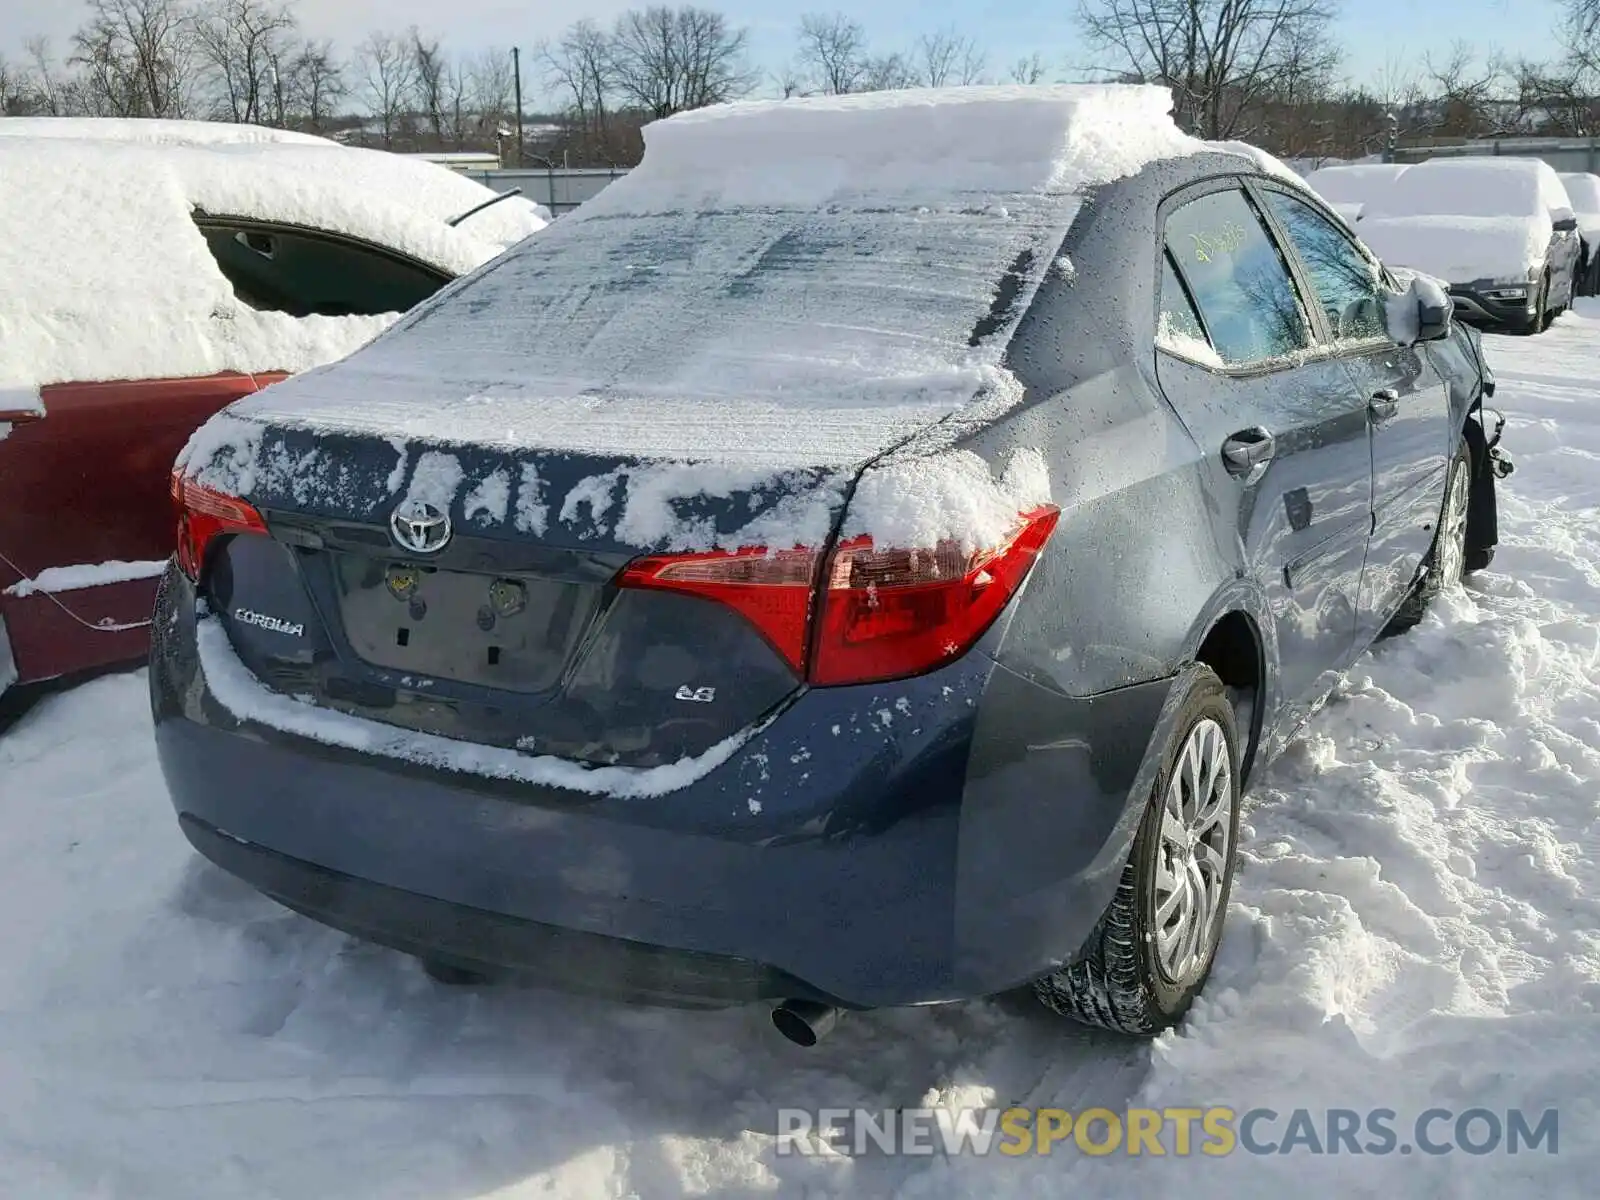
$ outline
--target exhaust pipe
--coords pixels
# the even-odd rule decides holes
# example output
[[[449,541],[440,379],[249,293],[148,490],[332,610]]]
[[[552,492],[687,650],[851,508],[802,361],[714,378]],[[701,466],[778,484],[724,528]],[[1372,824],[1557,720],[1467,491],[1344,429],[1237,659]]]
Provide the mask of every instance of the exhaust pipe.
[[[841,1010],[834,1006],[811,1000],[796,999],[782,1002],[773,1009],[771,1015],[774,1026],[786,1038],[797,1045],[808,1048],[813,1047],[832,1031],[840,1018]]]

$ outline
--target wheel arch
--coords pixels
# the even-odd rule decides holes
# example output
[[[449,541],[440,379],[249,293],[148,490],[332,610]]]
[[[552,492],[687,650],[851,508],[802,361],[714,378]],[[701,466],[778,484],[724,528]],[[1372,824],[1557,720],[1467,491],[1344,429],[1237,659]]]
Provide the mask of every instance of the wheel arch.
[[[1278,700],[1273,683],[1276,654],[1275,636],[1262,593],[1240,580],[1213,599],[1191,636],[1184,662],[1209,667],[1229,690],[1241,739],[1241,784],[1247,784],[1257,764],[1266,731],[1271,728],[1270,713]]]

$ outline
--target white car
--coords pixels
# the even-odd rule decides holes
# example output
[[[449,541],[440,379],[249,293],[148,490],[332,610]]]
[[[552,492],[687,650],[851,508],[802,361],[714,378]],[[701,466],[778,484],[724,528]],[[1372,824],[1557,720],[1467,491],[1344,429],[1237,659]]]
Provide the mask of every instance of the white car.
[[[1562,181],[1550,165],[1538,159],[1464,157],[1432,160],[1410,167],[1364,205],[1359,226],[1362,239],[1386,264],[1408,267],[1447,282],[1459,316],[1470,321],[1522,333],[1537,333],[1571,304],[1581,251],[1577,219]]]
[[[0,689],[142,659],[156,580],[174,539],[167,485],[173,460],[194,429],[223,406],[290,374],[330,362],[361,346],[415,304],[545,226],[543,210],[520,196],[504,196],[434,163],[273,130],[189,122],[0,118],[0,531]]]
[[[1589,173],[1562,173],[1561,179],[1571,201],[1578,223],[1582,246],[1582,264],[1579,275],[1578,295],[1589,296],[1600,294],[1600,175]]]
[[[1305,177],[1306,184],[1349,224],[1358,222],[1367,203],[1391,185],[1409,168],[1407,164],[1372,163],[1330,166],[1313,171]]]

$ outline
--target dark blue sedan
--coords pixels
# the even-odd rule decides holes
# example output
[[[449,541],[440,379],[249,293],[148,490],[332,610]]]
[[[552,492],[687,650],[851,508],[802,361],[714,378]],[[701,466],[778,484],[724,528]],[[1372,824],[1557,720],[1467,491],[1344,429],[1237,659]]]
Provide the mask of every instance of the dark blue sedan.
[[[1477,342],[1430,280],[1394,278],[1312,194],[1255,158],[1158,130],[1137,162],[1104,111],[1117,89],[964,89],[960,100],[801,101],[665,122],[638,172],[437,297],[346,361],[266,389],[201,430],[174,471],[180,542],[159,598],[150,681],[160,758],[184,835],[212,862],[316,920],[416,955],[441,979],[525,972],[564,987],[675,1005],[769,1002],[784,1033],[814,1043],[842,1010],[960,1000],[1030,984],[1052,1009],[1109,1028],[1149,1034],[1179,1020],[1205,981],[1223,931],[1243,789],[1375,638],[1418,621],[1431,596],[1488,562],[1496,540],[1494,478],[1508,468],[1480,406],[1494,386]],[[952,161],[950,122],[988,122],[987,158]],[[891,133],[840,177],[828,164],[875,122]],[[1043,172],[1024,143],[1033,130],[1054,157]]]

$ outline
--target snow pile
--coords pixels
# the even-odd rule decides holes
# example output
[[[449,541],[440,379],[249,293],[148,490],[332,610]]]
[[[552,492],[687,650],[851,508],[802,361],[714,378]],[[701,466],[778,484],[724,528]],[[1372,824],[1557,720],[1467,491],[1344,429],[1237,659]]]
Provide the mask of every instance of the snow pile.
[[[51,697],[0,737],[0,894],[10,918],[0,926],[0,1194],[23,1197],[467,1196],[848,1198],[1115,1196],[1133,1200],[1448,1196],[1465,1200],[1590,1197],[1600,1164],[1593,1068],[1600,1051],[1600,851],[1600,427],[1592,394],[1600,369],[1600,302],[1581,300],[1540,339],[1486,338],[1519,470],[1501,486],[1501,545],[1493,569],[1442,602],[1418,629],[1373,650],[1247,797],[1227,938],[1207,991],[1183,1027],[1149,1045],[1073,1029],[1020,995],[955,1006],[853,1014],[820,1047],[804,1052],[776,1038],[763,1005],[716,1013],[655,1010],[518,986],[459,989],[432,984],[408,957],[360,943],[294,915],[199,860],[177,831],[156,760],[144,678],[108,677]],[[1013,1106],[1067,1109],[1228,1105],[1277,1111],[1255,1134],[1277,1144],[1301,1108],[1326,1148],[1329,1110],[1391,1108],[1402,1145],[1426,1109],[1560,1112],[1560,1150],[1424,1153],[1176,1153],[1169,1126],[1163,1155],[1083,1154],[1069,1137],[1044,1155],[812,1157],[777,1152],[778,1108]],[[869,704],[835,736],[890,740]],[[1453,1143],[1452,1119],[1431,1132]]]
[[[254,310],[236,299],[190,215],[194,211],[299,224],[388,246],[454,275],[470,271],[544,223],[533,206],[513,198],[452,229],[445,221],[493,195],[489,190],[441,167],[399,156],[312,143],[170,145],[111,139],[0,137],[0,228],[28,230],[0,258],[0,385],[197,375],[223,371],[295,371],[342,356],[384,329],[394,317],[305,318]]]
[[[334,368],[293,379],[234,406],[234,417],[295,427],[361,433],[438,445],[475,444],[521,451],[569,451],[631,459],[623,530],[670,532],[659,496],[686,496],[796,471],[860,464],[932,423],[978,403],[1016,403],[1023,391],[1003,362],[1010,339],[1089,189],[1161,158],[1205,149],[1173,125],[1167,92],[1147,87],[956,88],[730,105],[682,115],[648,127],[644,164],[491,269],[412,313],[399,327]],[[584,495],[528,502],[577,512]],[[794,518],[807,533],[821,511],[808,503]]]
[[[1016,450],[997,481],[985,461],[969,451],[888,461],[865,470],[852,497],[842,537],[869,535],[880,545],[899,547],[929,547],[951,541],[967,552],[999,545],[1017,528],[1019,514],[1051,502],[1052,495],[1048,467],[1037,449]]]

